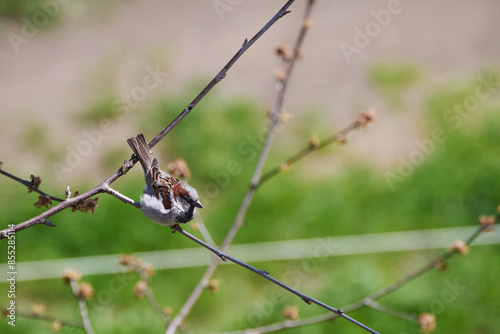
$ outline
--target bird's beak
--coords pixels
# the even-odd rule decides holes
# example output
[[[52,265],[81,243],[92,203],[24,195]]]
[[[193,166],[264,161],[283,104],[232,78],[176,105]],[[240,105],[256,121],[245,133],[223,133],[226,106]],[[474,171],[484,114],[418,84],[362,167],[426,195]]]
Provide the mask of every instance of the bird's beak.
[[[197,207],[198,208],[203,208],[203,207],[199,200],[197,202],[196,200],[193,204],[193,206]]]

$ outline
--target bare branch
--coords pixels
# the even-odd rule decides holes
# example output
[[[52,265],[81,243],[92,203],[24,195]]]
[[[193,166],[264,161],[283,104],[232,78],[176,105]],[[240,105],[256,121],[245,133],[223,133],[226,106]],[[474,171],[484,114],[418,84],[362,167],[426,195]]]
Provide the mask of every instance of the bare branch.
[[[377,291],[358,301],[343,307],[344,312],[348,313],[366,307],[373,307],[375,300],[387,295],[393,292],[413,279],[436,267],[454,255],[460,253],[456,248],[452,248],[428,263],[405,276],[391,285]],[[335,319],[339,315],[330,313],[327,313],[315,316],[298,320],[288,320],[281,322],[242,331],[226,332],[224,334],[264,333],[274,332],[285,329],[301,327],[310,325]],[[466,239],[465,244],[469,245],[483,232],[492,228],[491,224],[482,224],[471,236]],[[497,222],[500,215],[495,218]]]
[[[106,185],[103,187],[105,192],[119,199],[126,204],[128,204],[132,205],[137,208],[140,209],[140,203],[133,200],[124,195],[110,187],[109,185]]]
[[[216,76],[189,105],[164,129],[148,144],[151,149],[172,130],[200,101],[213,87],[225,77],[228,71],[247,49],[251,46],[279,19],[288,13],[287,10],[295,0],[289,0],[267,24],[249,41],[246,38],[241,48]],[[12,229],[8,229],[0,230],[0,239],[6,238],[9,232],[17,232],[38,224],[45,223],[47,218],[67,208],[77,204],[81,201],[89,198],[99,193],[108,192],[107,187],[116,180],[128,172],[137,162],[137,158],[133,155],[129,161],[122,166],[112,175],[96,187],[78,196],[64,201],[41,214],[26,221],[18,224]]]
[[[83,326],[87,334],[94,334],[94,331],[90,322],[89,314],[88,311],[85,299],[82,295],[81,297],[80,290],[78,284],[76,280],[69,280],[69,283],[73,294],[77,299],[80,312],[82,318]]]
[[[367,124],[359,120],[365,119],[369,119],[371,123],[373,120],[374,109],[371,109],[366,113],[358,115],[357,119],[352,123],[334,135],[322,141],[318,142],[312,142],[306,147],[295,154],[289,158],[284,162],[263,175],[256,187],[261,185],[268,180],[281,172],[284,166],[288,167],[293,164],[307,156],[311,153],[321,149],[334,143],[344,143],[346,140],[348,134],[357,129]]]
[[[50,198],[50,199],[58,202],[62,202],[65,200],[49,195],[35,187],[32,182],[24,180],[21,179],[7,172],[0,168],[0,174],[2,174],[24,185],[33,191],[37,192],[38,193],[43,196]]]
[[[84,325],[80,322],[69,320],[65,320],[58,318],[46,315],[40,315],[32,313],[26,312],[24,312],[16,310],[16,316],[44,321],[53,323],[55,322],[59,322],[61,326],[66,326],[84,329]]]
[[[249,40],[246,39],[240,49],[223,68],[191,103],[164,129],[149,143],[149,147],[152,148],[182,120],[203,98],[212,88],[226,76],[228,71],[247,49],[257,41],[275,22],[288,13],[287,9],[292,5],[295,0],[289,0],[278,12],[255,36]]]
[[[150,278],[147,272],[145,271],[141,271],[140,273],[142,281],[143,279],[147,284],[146,290],[145,291],[145,295],[148,300],[148,301],[157,314],[161,317],[165,325],[168,326],[170,319],[169,317],[164,311],[154,295],[153,291],[150,286]]]
[[[406,320],[412,322],[417,322],[417,320],[415,316],[405,312],[388,307],[377,302],[376,301],[367,299],[364,304],[368,307],[381,312]]]
[[[225,253],[220,251],[185,231],[178,225],[174,225],[173,229],[202,246],[208,249],[224,261],[228,260],[238,265],[255,273],[280,287],[300,297],[305,303],[309,305],[312,303],[328,310],[338,316],[344,318],[371,333],[379,333],[345,314],[342,310],[332,307],[320,301],[302,293],[294,289],[269,275],[269,273],[265,271],[257,269]]]
[[[294,67],[295,62],[298,57],[302,43],[309,25],[303,24],[296,42],[292,59],[289,60],[283,77],[278,79],[274,96],[273,106],[270,113],[269,130],[264,144],[260,154],[252,177],[250,186],[244,198],[233,223],[221,246],[221,250],[224,251],[229,247],[237,233],[243,224],[244,218],[253,198],[255,191],[260,179],[264,165],[274,137],[276,127],[278,123],[288,82]],[[178,314],[173,320],[167,330],[166,334],[173,334],[189,313],[192,308],[203,292],[219,263],[217,257],[214,257],[197,285],[186,302],[184,304]],[[294,1],[288,1],[286,5],[276,14],[270,22],[284,15],[287,9]],[[315,1],[309,0],[307,3],[304,18],[304,22],[309,19],[312,5]],[[263,29],[270,25],[268,23]],[[256,35],[259,36],[260,32]]]

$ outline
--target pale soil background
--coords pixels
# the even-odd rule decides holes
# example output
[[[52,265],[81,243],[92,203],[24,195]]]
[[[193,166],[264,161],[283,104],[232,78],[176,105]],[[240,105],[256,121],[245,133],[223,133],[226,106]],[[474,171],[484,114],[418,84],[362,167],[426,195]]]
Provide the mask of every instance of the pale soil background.
[[[212,1],[171,1],[149,0],[114,2],[105,8],[86,7],[82,2],[71,2],[58,8],[66,13],[60,21],[43,29],[15,52],[8,38],[8,33],[22,34],[22,25],[4,18],[0,27],[0,159],[5,162],[5,168],[22,176],[38,172],[43,164],[50,171],[50,160],[42,156],[24,139],[27,127],[37,124],[45,128],[43,142],[64,157],[66,145],[73,147],[86,138],[72,115],[93,101],[92,96],[102,88],[92,85],[99,72],[109,72],[119,92],[126,94],[142,82],[147,64],[166,64],[167,77],[140,105],[154,104],[158,96],[181,93],[188,84],[201,78],[208,79],[214,76],[239,48],[244,39],[252,37],[285,2],[273,0],[233,1],[238,4],[220,18]],[[325,122],[332,123],[332,130],[341,128],[352,120],[355,114],[372,106],[378,110],[378,122],[369,132],[353,143],[349,154],[368,159],[384,171],[394,166],[398,157],[415,149],[414,140],[423,136],[418,125],[422,92],[417,89],[405,97],[410,107],[403,113],[393,111],[368,79],[368,66],[379,61],[394,61],[420,65],[425,73],[423,80],[435,86],[498,64],[500,57],[500,2],[493,0],[400,1],[402,9],[379,34],[348,63],[339,46],[343,42],[353,44],[356,26],[363,29],[367,23],[374,20],[370,12],[387,9],[387,0],[357,1],[334,1],[320,0],[313,12],[314,24],[304,45],[304,60],[297,65],[286,101],[287,110],[292,116],[311,106],[318,106],[325,111]],[[280,20],[245,54],[213,92],[222,99],[234,99],[242,96],[255,101],[265,109],[270,103],[273,91],[273,75],[278,63],[272,51],[279,42],[292,43],[298,30],[305,2],[298,0],[292,7],[292,13]],[[87,162],[81,164],[63,178],[63,184],[71,183],[70,178],[88,174],[88,169],[110,147],[124,145],[126,138],[142,130],[127,120],[114,123],[115,129],[93,151]],[[196,112],[204,112],[201,103],[189,117],[196,117]],[[199,91],[183,91],[193,98]],[[182,110],[174,110],[172,118]],[[166,125],[158,124],[158,131]]]

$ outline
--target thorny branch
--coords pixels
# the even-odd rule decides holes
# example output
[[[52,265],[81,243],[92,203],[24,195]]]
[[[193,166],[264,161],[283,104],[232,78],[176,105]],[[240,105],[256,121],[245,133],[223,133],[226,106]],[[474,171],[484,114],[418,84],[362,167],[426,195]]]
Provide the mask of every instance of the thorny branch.
[[[375,292],[360,300],[351,304],[342,307],[343,312],[352,312],[365,307],[370,307],[389,314],[409,320],[413,320],[406,313],[383,306],[375,301],[393,292],[410,281],[419,276],[434,268],[438,268],[447,260],[454,255],[459,254],[477,238],[483,232],[491,230],[496,222],[500,219],[500,214],[496,216],[483,216],[480,218],[481,226],[470,236],[462,243],[457,246],[457,243],[450,249],[416,270],[411,272],[392,284]],[[237,334],[260,333],[269,333],[291,328],[302,327],[327,321],[336,319],[339,315],[329,313],[319,315],[297,320],[287,320],[282,322],[245,330],[221,333],[219,334]]]
[[[57,213],[70,207],[77,205],[82,201],[101,193],[107,193],[115,195],[109,191],[109,186],[120,177],[127,173],[128,170],[133,167],[138,160],[134,155],[130,161],[126,162],[112,175],[102,182],[97,186],[82,194],[62,201],[57,205],[38,215],[30,219],[16,225],[11,229],[0,230],[0,239],[6,238],[10,233],[14,233],[39,224],[46,224],[48,218]],[[240,57],[246,51],[279,19],[288,13],[287,9],[292,5],[295,0],[289,0],[267,24],[249,41],[245,39],[244,43],[238,51],[216,76],[184,110],[164,129],[148,144],[151,149],[172,130],[206,95],[214,86],[224,78],[229,70]],[[121,200],[124,199],[117,197]]]

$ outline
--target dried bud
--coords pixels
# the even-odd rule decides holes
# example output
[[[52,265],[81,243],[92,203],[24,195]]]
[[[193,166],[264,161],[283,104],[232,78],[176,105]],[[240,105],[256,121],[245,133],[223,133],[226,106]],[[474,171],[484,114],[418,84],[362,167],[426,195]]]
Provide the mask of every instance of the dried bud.
[[[290,164],[289,162],[285,162],[280,165],[280,172],[283,173],[287,173],[290,169]]]
[[[133,261],[134,257],[128,254],[125,254],[121,256],[119,260],[119,264],[122,265],[127,266]]]
[[[276,48],[276,53],[278,56],[279,57],[286,61],[287,61],[291,60],[293,56],[290,47],[285,43],[280,43]]]
[[[437,270],[441,271],[445,271],[447,268],[448,267],[446,262],[444,261],[439,261],[435,266]]]
[[[54,320],[51,324],[51,329],[53,332],[57,332],[61,330],[62,328],[62,321],[60,320]]]
[[[489,216],[481,215],[483,216],[480,216],[479,220],[484,232],[493,232],[495,223],[496,223],[496,216],[491,215]]]
[[[430,313],[423,313],[419,315],[418,320],[420,327],[423,332],[424,333],[428,333],[435,329],[436,327],[436,318],[434,314]]]
[[[279,113],[279,117],[281,122],[286,125],[290,120],[293,117],[290,114],[284,111],[283,111]]]
[[[143,280],[139,280],[136,284],[134,288],[134,294],[137,298],[141,298],[144,297],[148,288],[148,284],[147,282]]]
[[[170,306],[165,306],[163,310],[164,314],[169,315],[171,315],[173,312],[173,308]]]
[[[285,71],[281,69],[277,69],[276,71],[275,69],[275,78],[279,81],[284,81],[286,77],[286,73]]]
[[[461,255],[465,255],[469,253],[469,249],[467,245],[464,241],[460,240],[456,240],[452,249],[455,251],[459,252]]]
[[[88,211],[91,211],[94,215],[95,213],[95,208],[98,207],[98,201],[99,197],[97,197],[93,199],[88,198],[81,201],[77,204],[72,206],[72,212],[79,211],[83,212],[83,213],[87,214]],[[77,190],[74,194],[74,197],[80,196]]]
[[[358,115],[355,122],[360,126],[364,128],[367,128],[372,125],[375,120],[376,116],[376,111],[374,108],[370,108],[366,113],[362,113]]]
[[[191,172],[188,167],[186,162],[185,161],[181,159],[177,159],[177,160],[173,162],[168,164],[168,170],[170,174],[177,178],[184,179],[189,179],[191,176]]]
[[[217,293],[219,290],[219,281],[216,279],[211,279],[208,284],[208,289],[209,289],[211,293]]]
[[[305,21],[304,19],[303,26],[306,30],[307,29],[311,28],[313,24],[313,20],[311,19],[306,19]]]
[[[67,283],[69,283],[71,281],[79,281],[81,278],[81,274],[78,270],[74,269],[66,269],[63,273],[63,280]]]
[[[34,188],[38,189],[40,184],[41,184],[41,178],[38,176],[30,175],[31,183]],[[34,192],[33,191],[33,189],[29,188],[28,189],[28,193]]]
[[[52,201],[50,197],[42,195],[41,194],[38,198],[38,201],[33,204],[36,208],[40,208],[40,207],[44,206],[47,208],[49,208],[50,205],[52,205]]]
[[[45,311],[46,311],[46,307],[45,303],[43,303],[35,302],[31,304],[31,308],[32,312],[35,317],[39,317],[43,315],[44,315]]]
[[[84,282],[83,282],[78,285],[78,294],[79,296],[84,298],[84,299],[88,300],[92,298],[94,294],[94,290],[91,284]]]
[[[299,309],[297,306],[288,306],[284,309],[283,314],[283,315],[286,319],[295,320],[299,318],[299,313],[298,315]]]
[[[337,134],[337,135],[335,139],[337,143],[341,144],[345,144],[347,140],[346,135],[344,133],[341,133]]]
[[[316,148],[320,145],[320,141],[318,137],[315,135],[309,139],[309,146],[312,148]]]
[[[147,263],[142,263],[141,267],[140,265],[140,270],[145,273],[148,277],[150,277],[154,275],[154,268],[151,264]]]

